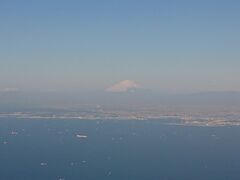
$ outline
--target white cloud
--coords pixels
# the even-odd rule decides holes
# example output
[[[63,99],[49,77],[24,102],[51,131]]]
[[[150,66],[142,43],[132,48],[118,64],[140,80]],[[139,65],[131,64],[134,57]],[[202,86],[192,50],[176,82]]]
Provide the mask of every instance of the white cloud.
[[[5,88],[0,90],[0,92],[16,92],[20,90],[17,88],[12,88],[8,87],[10,88]]]

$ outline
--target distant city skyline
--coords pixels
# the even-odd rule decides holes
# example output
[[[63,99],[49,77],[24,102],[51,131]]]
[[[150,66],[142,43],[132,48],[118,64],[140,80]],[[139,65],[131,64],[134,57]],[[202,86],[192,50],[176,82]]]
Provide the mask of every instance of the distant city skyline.
[[[240,54],[239,46],[240,40],[240,10],[240,1],[234,0],[208,0],[196,1],[184,0],[180,1],[154,0],[124,0],[82,1],[70,0],[48,1],[44,0],[40,1],[12,1],[2,0],[0,4],[0,88],[0,92],[15,91],[88,91],[103,90],[123,80],[130,80],[139,84],[145,88],[157,91],[166,92],[235,91],[240,91],[240,84],[239,80]]]

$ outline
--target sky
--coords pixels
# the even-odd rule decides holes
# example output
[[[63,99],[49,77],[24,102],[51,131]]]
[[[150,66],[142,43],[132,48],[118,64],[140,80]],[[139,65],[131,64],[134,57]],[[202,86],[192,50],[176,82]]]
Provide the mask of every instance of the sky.
[[[240,48],[240,0],[234,0],[113,0],[43,0],[39,1],[25,0],[0,0],[0,90],[49,91],[79,91],[102,90],[119,81],[127,79],[134,81],[146,88],[164,92],[220,91],[240,91]]]

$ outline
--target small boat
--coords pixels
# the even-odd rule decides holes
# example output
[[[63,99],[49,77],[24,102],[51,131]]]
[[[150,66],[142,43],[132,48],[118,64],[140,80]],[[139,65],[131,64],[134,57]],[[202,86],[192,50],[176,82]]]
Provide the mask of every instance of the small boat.
[[[87,138],[88,136],[87,135],[77,134],[76,137],[79,138]]]

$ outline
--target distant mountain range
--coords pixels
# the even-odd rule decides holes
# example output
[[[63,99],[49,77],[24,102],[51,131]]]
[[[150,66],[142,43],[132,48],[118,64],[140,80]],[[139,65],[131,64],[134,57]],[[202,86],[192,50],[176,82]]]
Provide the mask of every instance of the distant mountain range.
[[[165,105],[168,106],[225,106],[231,106],[240,107],[240,92],[206,92],[186,94],[170,94],[154,92],[138,88],[133,94],[132,91],[127,90],[120,93],[114,93],[111,91],[94,92],[76,93],[78,92],[72,93],[41,92],[0,92],[0,109],[17,108],[24,108],[45,107],[43,108],[52,107],[78,107],[82,105],[97,105],[130,106],[146,106],[144,105],[153,106]]]

